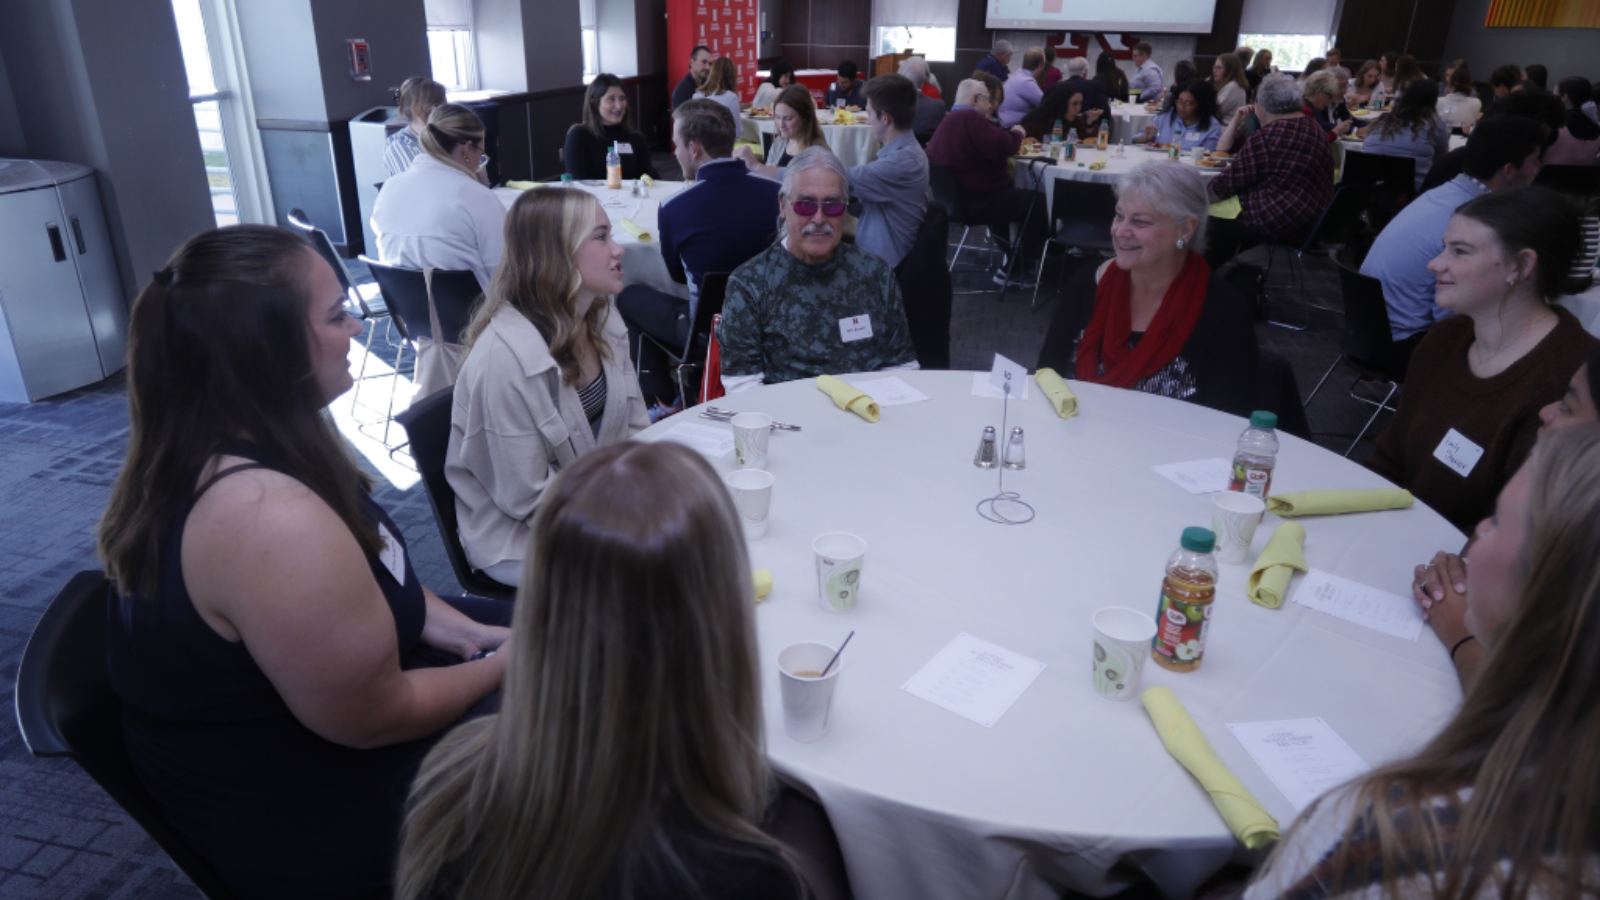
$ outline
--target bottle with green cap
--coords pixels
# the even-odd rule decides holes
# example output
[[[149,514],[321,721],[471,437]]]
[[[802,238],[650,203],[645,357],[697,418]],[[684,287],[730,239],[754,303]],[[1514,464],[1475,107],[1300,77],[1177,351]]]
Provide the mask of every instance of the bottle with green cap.
[[[1157,632],[1152,641],[1152,659],[1161,667],[1178,672],[1187,672],[1196,669],[1202,660],[1218,575],[1218,565],[1213,553],[1216,538],[1211,530],[1203,527],[1184,528],[1178,550],[1169,558],[1156,617]]]
[[[1278,423],[1277,414],[1267,411],[1255,411],[1250,418],[1250,426],[1241,435],[1232,468],[1232,477],[1229,489],[1256,496],[1265,501],[1268,496],[1279,443],[1275,430]]]

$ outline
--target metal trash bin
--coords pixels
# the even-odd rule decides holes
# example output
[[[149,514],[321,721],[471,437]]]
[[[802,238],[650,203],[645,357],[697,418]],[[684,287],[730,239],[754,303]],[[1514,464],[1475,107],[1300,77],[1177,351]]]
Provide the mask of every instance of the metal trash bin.
[[[390,121],[398,117],[398,106],[381,106],[369,109],[349,121],[349,130],[365,251],[376,259],[378,254],[376,237],[372,230],[370,222],[378,191],[378,187],[387,177],[384,161],[384,149]]]

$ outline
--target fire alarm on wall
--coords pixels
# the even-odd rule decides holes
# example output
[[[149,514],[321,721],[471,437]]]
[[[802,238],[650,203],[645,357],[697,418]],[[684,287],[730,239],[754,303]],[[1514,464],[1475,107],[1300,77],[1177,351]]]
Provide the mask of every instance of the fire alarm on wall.
[[[367,41],[363,39],[347,39],[347,47],[350,66],[350,75],[354,81],[371,81],[370,47]]]

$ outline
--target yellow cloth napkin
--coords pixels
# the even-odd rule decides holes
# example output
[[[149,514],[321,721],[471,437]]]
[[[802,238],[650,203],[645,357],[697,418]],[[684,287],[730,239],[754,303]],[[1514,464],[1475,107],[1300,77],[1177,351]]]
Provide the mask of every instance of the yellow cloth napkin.
[[[652,241],[652,237],[650,233],[628,218],[622,218],[619,223],[623,230],[634,236],[642,243],[647,243]]]
[[[1087,168],[1091,171],[1100,171],[1106,167],[1106,159],[1102,157],[1090,163]]]
[[[818,389],[829,395],[840,409],[852,411],[867,421],[873,423],[879,421],[880,413],[878,404],[868,395],[851,385],[831,375],[821,375],[817,381]]]
[[[1284,518],[1309,515],[1323,515],[1408,508],[1415,502],[1412,493],[1402,489],[1346,489],[1306,491],[1270,496],[1267,500],[1268,511]]]
[[[1278,527],[1255,562],[1247,582],[1247,595],[1252,602],[1264,607],[1276,609],[1282,605],[1289,582],[1295,570],[1307,571],[1308,567],[1303,554],[1303,547],[1306,534],[1302,526],[1294,522],[1285,522]]]
[[[1048,400],[1062,419],[1069,419],[1077,414],[1077,398],[1064,379],[1051,368],[1043,368],[1036,371],[1035,380]]]
[[[655,179],[651,176],[647,174],[642,174],[639,179],[647,188],[651,188],[655,187]]]
[[[773,580],[769,569],[758,569],[753,571],[753,580],[756,602],[759,603],[771,593],[773,585]]]
[[[1209,208],[1209,215],[1217,218],[1228,219],[1236,219],[1241,214],[1242,208],[1238,197],[1234,196],[1211,204]]]
[[[1281,837],[1277,822],[1222,761],[1192,718],[1172,691],[1164,687],[1154,687],[1143,692],[1141,700],[1166,748],[1196,779],[1211,797],[1225,821],[1238,839],[1249,849],[1259,849]]]
[[[505,186],[519,190],[527,190],[540,187],[542,183],[530,181],[513,180],[505,182]]]

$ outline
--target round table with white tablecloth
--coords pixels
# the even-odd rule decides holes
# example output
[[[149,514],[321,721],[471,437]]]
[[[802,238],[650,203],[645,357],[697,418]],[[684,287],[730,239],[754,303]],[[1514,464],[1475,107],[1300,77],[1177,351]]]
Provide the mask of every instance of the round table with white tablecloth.
[[[1119,144],[1125,141],[1131,146],[1134,138],[1142,134],[1146,126],[1152,122],[1159,112],[1152,112],[1142,104],[1113,101],[1110,117],[1112,129],[1109,139],[1112,144]]]
[[[611,220],[613,237],[623,248],[623,280],[625,285],[642,284],[685,299],[689,298],[688,287],[673,280],[666,266],[659,241],[658,212],[661,203],[684,188],[685,183],[657,181],[655,186],[647,189],[648,197],[632,196],[634,181],[628,180],[621,191],[611,191],[600,181],[573,181],[556,184],[546,184],[531,190],[581,189],[597,197]],[[494,189],[494,193],[508,209],[522,192],[516,188],[502,187]],[[642,229],[650,240],[644,240],[625,230],[621,223],[622,218],[627,218]]]
[[[1362,139],[1353,136],[1341,138],[1331,142],[1333,148],[1335,168],[1341,178],[1344,170],[1345,153],[1350,152],[1365,152]],[[1453,135],[1448,138],[1448,149],[1452,151],[1464,146],[1467,138],[1460,135]]]
[[[1118,145],[1103,151],[1079,147],[1073,161],[1057,161],[1049,165],[1039,163],[1029,164],[1026,156],[1014,159],[1014,170],[1017,186],[1030,189],[1036,185],[1035,173],[1048,180],[1062,179],[1113,184],[1139,164],[1151,161],[1167,160],[1167,150],[1148,149],[1148,145],[1132,145],[1125,147]],[[1190,166],[1208,180],[1221,172],[1222,167],[1214,168],[1193,166],[1192,156],[1185,156],[1174,164]],[[1045,187],[1046,210],[1053,211],[1053,189],[1048,183]],[[1097,170],[1088,168],[1102,158],[1107,165]]]
[[[879,145],[866,122],[864,113],[858,115],[859,124],[845,125],[832,125],[832,113],[826,109],[818,112],[821,130],[830,147],[845,166],[852,167],[866,164],[874,158]],[[755,117],[747,114],[743,118],[743,132],[742,139],[758,145],[762,144],[762,134],[776,134],[776,127],[771,117]]]
[[[749,544],[752,566],[771,570],[773,592],[757,609],[768,755],[777,772],[821,800],[838,835],[855,895],[866,898],[1058,898],[1066,888],[1105,897],[1129,883],[1128,869],[1144,870],[1172,898],[1186,898],[1239,847],[1203,789],[1165,750],[1140,703],[1105,700],[1091,686],[1091,614],[1101,606],[1124,605],[1153,615],[1166,562],[1186,525],[1211,525],[1210,497],[1188,493],[1152,470],[1156,465],[1232,455],[1245,420],[1180,401],[1075,382],[1081,412],[1062,421],[1032,383],[1030,398],[1008,402],[973,396],[971,372],[914,371],[843,376],[855,383],[892,374],[928,396],[927,401],[884,407],[875,425],[841,410],[808,379],[727,395],[717,406],[764,413],[804,430],[772,433],[768,469],[775,478],[768,533]],[[1146,665],[1143,684],[1175,690],[1223,760],[1285,828],[1296,810],[1231,735],[1227,724],[1320,717],[1370,766],[1413,753],[1442,726],[1461,697],[1446,649],[1427,627],[1413,643],[1287,601],[1276,611],[1254,605],[1243,595],[1248,567],[1224,565],[1202,667],[1185,675]],[[1463,535],[1421,504],[1405,510],[1303,519],[1310,566],[1399,594],[1407,590],[1415,563],[1462,544]],[[1041,674],[989,728],[905,692],[901,686],[962,632],[1046,664]],[[854,630],[842,662],[828,736],[816,744],[797,743],[785,734],[775,659],[780,648],[807,639],[835,646]],[[972,455],[984,426],[1002,427],[1002,418],[1026,432],[1026,469],[1005,473],[1005,486],[1035,508],[1033,522],[1008,527],[981,519],[974,506],[996,493],[997,471],[974,468]],[[1273,492],[1383,486],[1383,480],[1348,459],[1282,434]],[[858,607],[841,615],[819,604],[811,541],[829,531],[853,531],[868,544]],[[682,423],[709,424],[690,411],[652,426],[640,439],[657,440]],[[1269,514],[1252,545],[1259,553],[1280,521]],[[711,462],[723,473],[733,468],[732,452]]]

